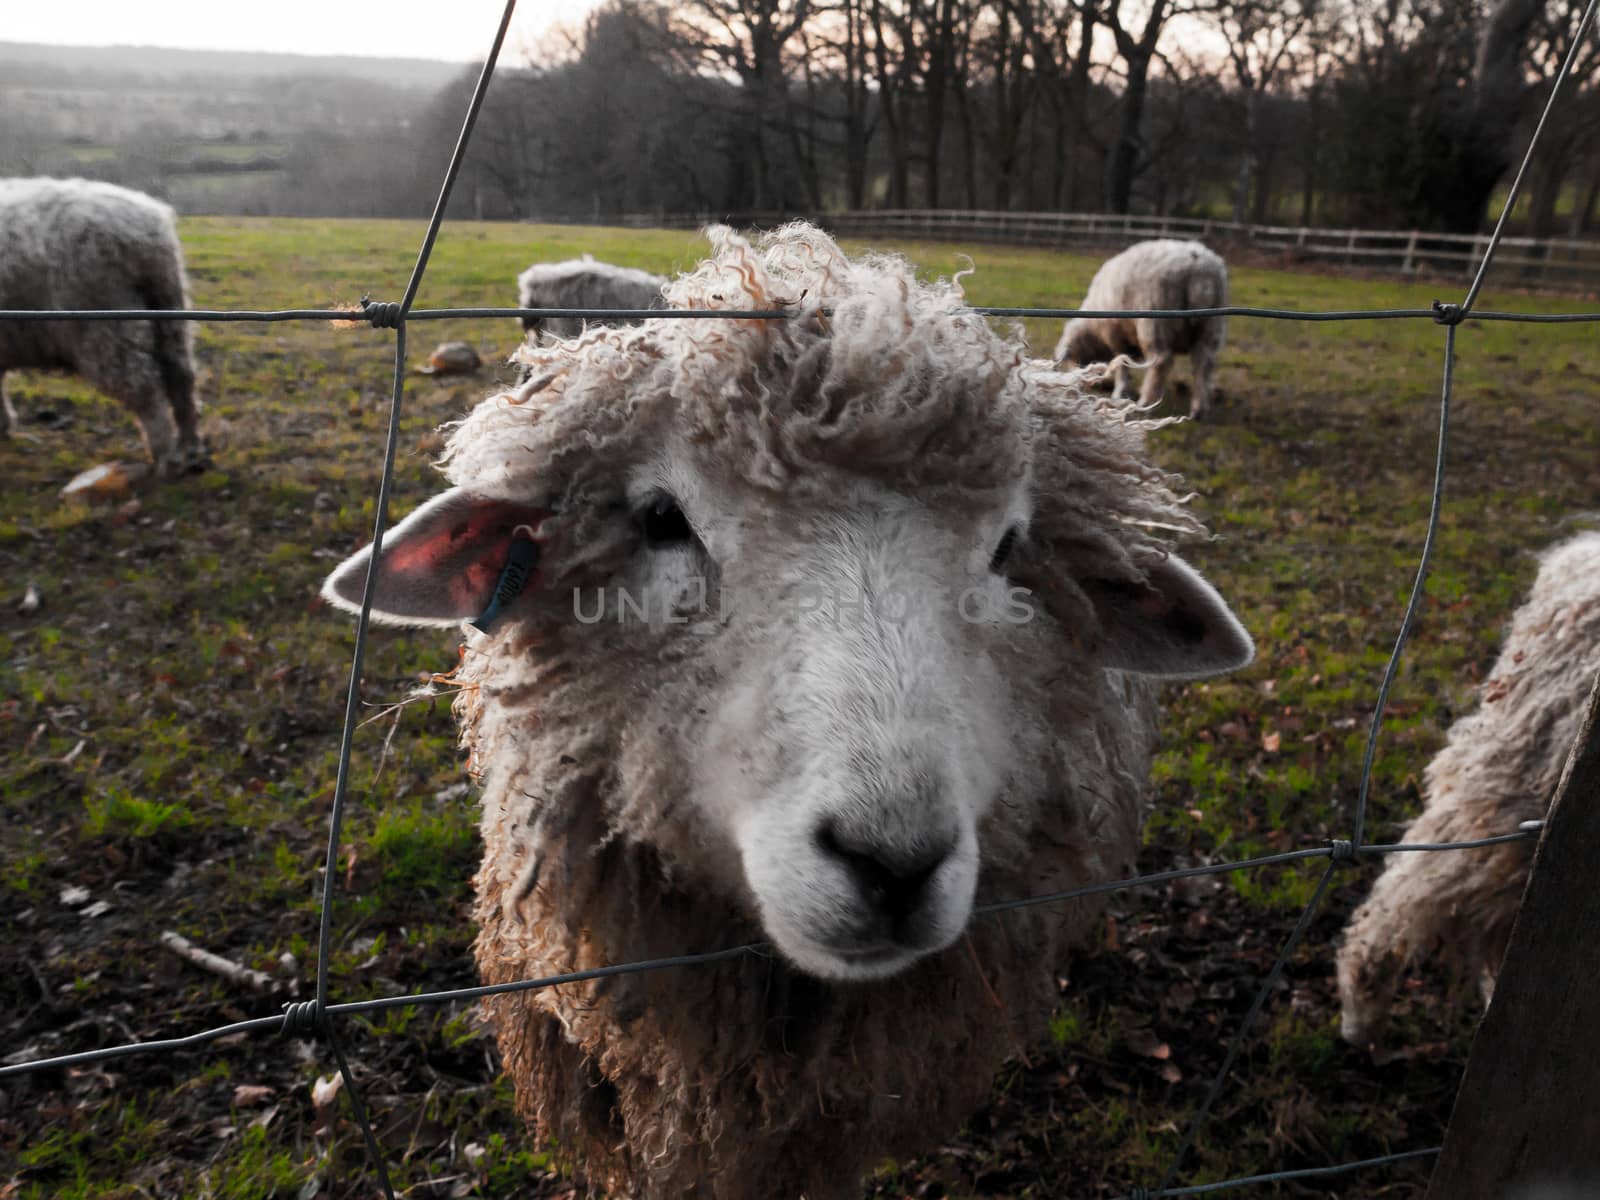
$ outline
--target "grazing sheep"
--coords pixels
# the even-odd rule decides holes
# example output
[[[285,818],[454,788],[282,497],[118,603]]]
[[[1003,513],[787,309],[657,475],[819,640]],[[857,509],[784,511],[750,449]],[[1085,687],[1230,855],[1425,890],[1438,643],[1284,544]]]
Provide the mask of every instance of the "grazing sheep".
[[[664,307],[661,290],[667,279],[640,270],[597,261],[587,254],[580,259],[532,265],[518,276],[519,308],[626,309],[659,309]],[[524,332],[559,337],[575,337],[583,332],[586,319],[575,317],[522,317]],[[589,318],[588,325],[633,325],[638,319],[610,320]]]
[[[1501,652],[1482,688],[1480,707],[1451,726],[1445,746],[1428,766],[1424,783],[1426,805],[1400,840],[1413,843],[1464,841],[1514,832],[1521,822],[1544,817],[1583,714],[1585,700],[1600,667],[1600,533],[1589,532],[1547,550],[1527,601],[1512,616]],[[1490,998],[1523,892],[1534,845],[1526,840],[1475,850],[1391,855],[1371,894],[1348,923],[1338,958],[1343,1037],[1355,1045],[1366,1045],[1381,1033],[1392,993],[1401,975],[1417,960],[1434,954],[1457,969],[1477,976],[1485,1002]]]
[[[1176,355],[1190,354],[1194,373],[1190,417],[1201,417],[1211,401],[1216,360],[1225,340],[1226,317],[1212,316],[1185,319],[1127,318],[1074,318],[1067,323],[1055,350],[1056,361],[1075,364],[1114,363],[1116,396],[1125,396],[1129,388],[1129,358],[1145,362],[1148,367],[1141,390],[1141,403],[1151,407],[1162,398]],[[1106,261],[1093,278],[1081,307],[1086,310],[1171,310],[1222,307],[1228,304],[1228,276],[1225,262],[1200,242],[1165,239],[1137,243]]]
[[[872,1164],[934,1145],[981,1103],[1002,1060],[1043,1030],[1066,949],[1093,931],[1102,905],[1089,898],[973,917],[973,904],[1115,879],[1128,872],[1138,847],[1143,789],[1156,736],[1155,677],[1201,677],[1245,664],[1254,647],[1219,596],[1164,545],[1163,531],[1200,529],[1144,450],[1144,425],[1122,404],[1092,396],[965,307],[956,286],[922,284],[900,259],[849,260],[819,230],[797,223],[754,246],[721,226],[709,230],[714,257],[666,289],[675,306],[798,310],[790,320],[657,320],[518,352],[533,373],[516,391],[487,399],[455,427],[443,460],[454,485],[393,529],[377,572],[375,620],[458,627],[495,601],[488,633],[467,633],[456,705],[471,770],[484,784],[476,959],[489,983],[765,941],[772,949],[720,962],[499,996],[490,1002],[521,1111],[617,1195],[734,1197],[848,1196]],[[345,610],[358,609],[371,552],[360,551],[330,576],[323,595]],[[515,600],[496,587],[504,563],[533,577]]]
[[[182,253],[172,209],[147,195],[101,182],[36,178],[0,180],[0,309],[185,309],[189,305]],[[163,475],[170,478],[205,464],[206,452],[198,432],[191,327],[184,321],[0,321],[0,406],[5,436],[13,435],[18,419],[3,385],[5,371],[15,368],[63,368],[73,371],[128,408],[140,426],[147,451]]]

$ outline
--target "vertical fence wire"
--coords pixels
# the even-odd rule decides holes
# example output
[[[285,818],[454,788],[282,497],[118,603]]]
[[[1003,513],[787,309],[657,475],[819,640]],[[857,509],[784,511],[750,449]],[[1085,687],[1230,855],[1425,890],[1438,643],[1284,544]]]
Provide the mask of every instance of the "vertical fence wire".
[[[1364,755],[1351,841],[1333,856],[1235,1034],[1218,1072],[1163,1175],[1155,1195],[1166,1196],[1167,1188],[1204,1125],[1250,1029],[1326,893],[1332,874],[1341,861],[1355,861],[1361,852],[1377,744],[1381,732],[1389,695],[1424,594],[1443,504],[1457,329],[1474,305],[1484,283],[1551,111],[1579,50],[1600,0],[1590,0],[1581,18],[1502,207],[1472,283],[1460,306],[1435,303],[1438,320],[1446,326],[1434,477],[1427,525],[1414,584],[1379,690]]]
[[[377,500],[370,561],[357,622],[333,799],[331,805],[319,926],[315,1000],[317,1024],[333,1050],[354,1115],[361,1130],[372,1165],[387,1199],[393,1200],[394,1193],[383,1158],[331,1018],[327,1014],[332,917],[343,814],[347,798],[353,738],[359,709],[364,655],[384,535],[403,410],[407,341],[406,319],[419,288],[511,20],[517,0],[506,0],[492,46],[481,70],[404,295],[399,305],[366,305],[372,324],[394,328],[394,356],[391,401]]]

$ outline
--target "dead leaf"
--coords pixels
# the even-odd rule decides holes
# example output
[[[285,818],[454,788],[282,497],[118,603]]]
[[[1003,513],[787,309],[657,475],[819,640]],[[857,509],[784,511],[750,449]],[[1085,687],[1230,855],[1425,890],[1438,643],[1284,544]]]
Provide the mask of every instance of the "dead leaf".
[[[314,1107],[320,1111],[329,1107],[335,1102],[343,1084],[343,1078],[341,1074],[336,1073],[330,1076],[320,1077],[314,1082],[312,1089],[312,1100]]]
[[[1150,1027],[1139,1027],[1129,1031],[1125,1039],[1129,1049],[1138,1055],[1165,1061],[1171,1057],[1171,1047],[1161,1040]]]
[[[1159,1070],[1159,1074],[1166,1082],[1175,1084],[1181,1081],[1183,1077],[1181,1069],[1174,1063],[1169,1061],[1163,1063]]]
[[[1281,744],[1281,735],[1278,731],[1264,732],[1261,739],[1262,749],[1268,753],[1277,753]]]
[[[149,472],[148,464],[125,464],[112,462],[89,468],[76,476],[61,489],[60,496],[64,499],[80,498],[100,502],[121,501],[131,487]]]
[[[233,1094],[233,1105],[240,1107],[246,1107],[260,1104],[264,1102],[275,1094],[275,1090],[272,1086],[262,1085],[240,1084],[235,1087]]]

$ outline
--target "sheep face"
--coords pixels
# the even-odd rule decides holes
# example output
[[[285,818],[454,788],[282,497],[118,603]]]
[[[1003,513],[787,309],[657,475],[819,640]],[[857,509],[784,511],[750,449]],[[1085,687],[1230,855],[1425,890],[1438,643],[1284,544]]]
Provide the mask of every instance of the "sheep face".
[[[515,393],[488,399],[455,431],[447,466],[458,485],[394,528],[374,577],[374,618],[395,623],[457,625],[484,613],[515,547],[534,563],[528,588],[501,604],[490,634],[468,639],[467,737],[500,807],[484,823],[522,839],[498,882],[488,860],[478,883],[506,894],[511,910],[548,878],[516,876],[540,857],[539,829],[591,821],[594,839],[646,845],[676,889],[742,913],[801,971],[830,980],[874,980],[895,974],[960,937],[990,863],[1017,859],[1040,824],[1079,821],[1084,843],[1133,844],[1134,805],[1097,807],[1090,780],[1126,770],[1094,722],[1128,722],[1146,737],[1150,691],[1126,675],[1196,677],[1242,666],[1254,648],[1214,590],[1135,526],[1183,520],[1164,484],[1136,455],[1138,430],[1083,395],[1070,378],[1023,359],[954,296],[877,267],[852,280],[838,250],[815,233],[787,252],[813,274],[796,291],[835,310],[782,323],[654,321],[525,352],[533,372]],[[675,302],[751,309],[796,302],[776,264],[765,279],[747,244],[728,237],[723,261],[676,285]],[[323,595],[345,609],[359,608],[370,559],[363,550],[331,575]]]
[[[1041,732],[1001,665],[1018,639],[1007,625],[1034,616],[1025,594],[992,565],[1001,543],[1014,544],[1025,518],[1024,497],[996,497],[985,511],[955,517],[863,481],[838,478],[836,498],[810,508],[786,508],[781,521],[765,519],[763,505],[680,464],[648,479],[638,500],[648,511],[680,510],[697,534],[692,543],[646,550],[644,594],[683,601],[716,614],[684,641],[714,687],[698,700],[705,718],[684,731],[682,753],[691,767],[691,799],[706,830],[736,851],[739,871],[732,888],[748,897],[765,931],[791,962],[818,977],[864,979],[888,975],[954,940],[967,922],[979,873],[980,825],[1002,791],[1038,788],[1011,765],[1037,759]]]
[[[1110,362],[1117,353],[1096,331],[1091,323],[1074,319],[1068,323],[1055,351],[1056,361],[1080,366]]]

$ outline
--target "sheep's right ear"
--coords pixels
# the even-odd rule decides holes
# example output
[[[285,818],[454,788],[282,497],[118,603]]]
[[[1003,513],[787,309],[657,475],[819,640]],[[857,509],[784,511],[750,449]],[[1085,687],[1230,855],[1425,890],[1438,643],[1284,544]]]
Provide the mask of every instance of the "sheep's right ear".
[[[511,501],[476,497],[458,488],[446,492],[423,505],[386,534],[375,583],[371,619],[381,623],[409,626],[452,626],[479,616],[488,608],[511,555],[513,542],[521,537],[531,540],[534,549],[530,573],[538,569],[538,527],[551,511]],[[334,606],[359,614],[371,558],[370,544],[347,559],[326,579],[320,594]]]
[[[1246,667],[1255,656],[1255,643],[1218,592],[1177,554],[1171,554],[1150,568],[1147,580],[1142,585],[1091,579],[1082,584],[1094,607],[1102,629],[1096,653],[1103,666],[1166,679],[1200,679]]]

